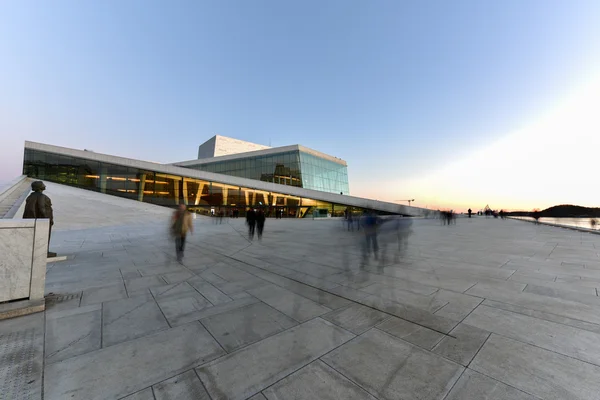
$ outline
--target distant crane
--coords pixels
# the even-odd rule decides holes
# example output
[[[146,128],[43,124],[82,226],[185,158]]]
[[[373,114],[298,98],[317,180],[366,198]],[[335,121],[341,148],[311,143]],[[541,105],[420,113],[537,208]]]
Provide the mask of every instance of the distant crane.
[[[415,201],[415,199],[408,199],[406,200],[394,200],[397,201],[407,201],[409,206],[412,204],[410,203]]]

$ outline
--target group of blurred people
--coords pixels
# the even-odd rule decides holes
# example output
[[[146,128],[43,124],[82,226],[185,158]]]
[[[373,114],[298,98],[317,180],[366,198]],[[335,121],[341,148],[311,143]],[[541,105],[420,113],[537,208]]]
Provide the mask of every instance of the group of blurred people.
[[[456,224],[456,215],[453,210],[449,210],[451,211],[440,211],[440,218],[442,222],[443,225],[447,225]]]
[[[388,262],[389,251],[393,252],[394,258],[394,262],[399,262],[400,258],[404,253],[408,244],[408,239],[412,232],[412,219],[400,216],[380,216],[372,211],[367,211],[360,215],[356,215],[348,211],[345,214],[345,220],[348,231],[354,231],[355,226],[357,231],[362,231],[362,239],[360,239],[361,255],[361,266],[366,266],[372,257],[379,262],[380,268]]]
[[[258,239],[261,240],[266,218],[263,208],[257,210],[253,209],[249,209],[246,213],[246,223],[248,227],[248,236],[249,240],[253,240],[256,228],[258,235]]]

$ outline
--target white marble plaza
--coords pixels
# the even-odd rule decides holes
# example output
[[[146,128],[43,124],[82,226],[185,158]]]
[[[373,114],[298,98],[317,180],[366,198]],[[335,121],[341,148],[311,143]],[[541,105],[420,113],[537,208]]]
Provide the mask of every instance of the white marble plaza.
[[[415,220],[405,251],[397,255],[398,242],[391,234],[381,236],[379,258],[362,261],[362,232],[348,231],[339,220],[267,220],[263,240],[248,240],[243,219],[224,219],[222,225],[209,218],[198,218],[182,264],[175,262],[174,245],[168,238],[168,209],[53,184],[46,184],[56,212],[50,250],[69,257],[66,261],[49,264],[46,280],[47,311],[0,322],[0,350],[5,351],[0,368],[0,387],[10,399],[41,398],[48,400],[79,399],[253,399],[444,399],[448,400],[553,399],[600,399],[600,245],[599,235],[511,220],[458,218],[456,225],[442,226],[438,220]],[[16,371],[25,383],[13,383]]]

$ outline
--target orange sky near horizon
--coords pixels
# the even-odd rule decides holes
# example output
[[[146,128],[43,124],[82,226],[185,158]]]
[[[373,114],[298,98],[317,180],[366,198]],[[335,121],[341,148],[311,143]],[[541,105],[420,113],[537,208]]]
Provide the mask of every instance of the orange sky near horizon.
[[[469,208],[476,212],[489,204],[492,209],[521,210],[544,209],[555,205],[570,204],[591,207],[600,207],[600,181],[596,180],[600,147],[600,74],[574,91],[574,93],[556,106],[517,131],[510,133],[493,143],[484,145],[466,157],[458,159],[438,170],[418,177],[406,177],[390,182],[374,194],[372,186],[351,188],[353,195],[394,202],[398,199],[415,198],[413,205],[433,209],[452,209],[463,213]]]

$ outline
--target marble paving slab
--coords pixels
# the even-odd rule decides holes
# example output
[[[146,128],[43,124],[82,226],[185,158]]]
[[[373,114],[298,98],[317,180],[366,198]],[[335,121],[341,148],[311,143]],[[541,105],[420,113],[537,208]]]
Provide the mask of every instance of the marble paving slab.
[[[102,314],[100,304],[76,308],[58,312],[48,315],[46,322],[45,349],[45,363],[49,364],[67,359],[85,353],[100,349],[101,345],[101,324]]]
[[[579,329],[586,330],[600,334],[600,325],[570,318],[546,312],[538,311],[523,307],[501,302],[497,302],[492,300],[484,300],[483,305],[530,316],[536,318],[572,326]]]
[[[123,400],[155,400],[154,394],[153,393],[152,388],[147,388],[145,389],[140,391],[122,398],[120,399]]]
[[[389,314],[383,313],[372,308],[357,304],[351,304],[351,305],[338,310],[336,310],[322,316],[322,318],[335,324],[358,335],[391,317]]]
[[[466,324],[517,340],[600,366],[600,334],[549,321],[542,320],[529,316],[487,306],[480,306],[464,320]]]
[[[444,400],[536,400],[538,398],[474,371],[467,369],[448,395]]]
[[[153,390],[156,400],[211,400],[200,380],[194,370],[190,370],[153,386]]]
[[[189,313],[180,315],[169,320],[169,322],[172,326],[176,326],[188,323],[192,321],[198,320],[223,313],[237,308],[244,307],[250,304],[256,303],[260,301],[258,299],[244,295],[244,297],[238,299],[234,299],[233,301],[213,306],[208,306],[204,309],[193,311]]]
[[[102,316],[102,346],[105,347],[114,345],[118,343],[138,338],[168,328],[169,326],[160,309],[149,293],[145,295],[127,299],[111,301],[103,304]]]
[[[213,400],[243,400],[261,391],[284,377],[351,339],[354,335],[319,318],[312,320],[254,344],[224,357],[206,366],[198,368],[197,371]],[[286,356],[282,358],[281,349],[285,349]]]
[[[376,329],[373,329],[340,347],[322,358],[324,362],[365,389],[377,398],[394,400],[399,399],[412,399],[431,400],[443,398],[459,378],[463,371],[463,367],[436,355],[421,349]]]
[[[456,362],[464,366],[468,366],[490,335],[490,332],[462,323],[461,323],[439,342],[432,351],[437,354]]]
[[[280,381],[263,392],[266,396],[268,400],[312,400],[316,399],[325,400],[377,400],[373,396],[343,376],[321,361],[317,360],[289,376]]]
[[[299,295],[275,285],[270,285],[256,289],[247,291],[252,295],[276,309],[296,320],[302,322],[326,313],[332,310]]]
[[[213,285],[198,276],[192,278],[187,280],[187,283],[190,285],[207,299],[211,304],[216,305],[232,301],[232,299]]]
[[[397,303],[391,300],[373,295],[370,295],[358,301],[359,303],[376,309],[390,314],[399,318],[437,331],[441,333],[449,333],[459,322],[444,317],[435,315],[424,310],[408,305]]]
[[[600,315],[597,311],[596,307],[572,301],[550,297],[524,292],[518,292],[507,290],[488,287],[477,284],[466,292],[470,294],[491,300],[507,303],[539,311],[555,314],[596,324],[600,324]]]
[[[572,399],[577,400],[597,400],[600,392],[600,367],[595,366],[566,356],[494,334],[493,333],[470,365],[470,368],[487,376],[543,399],[554,400]]]
[[[82,297],[80,305],[83,306],[100,303],[107,301],[127,298],[127,293],[125,287],[123,283],[120,283],[112,285],[103,287],[93,288],[87,289],[83,291]]]
[[[376,328],[401,339],[423,348],[430,350],[439,342],[446,337],[445,335],[422,326],[417,325],[411,322],[394,317],[393,317],[378,325]]]
[[[255,303],[245,307],[236,309],[223,313],[202,319],[201,322],[226,351],[231,352],[239,348],[258,341],[266,337],[297,325],[296,321],[279,312],[271,307],[263,303]]]
[[[44,400],[80,399],[85,400],[115,399],[134,393],[162,380],[212,360],[223,354],[223,350],[199,323],[192,323],[157,333],[153,335],[123,343],[46,366],[45,373]]]

